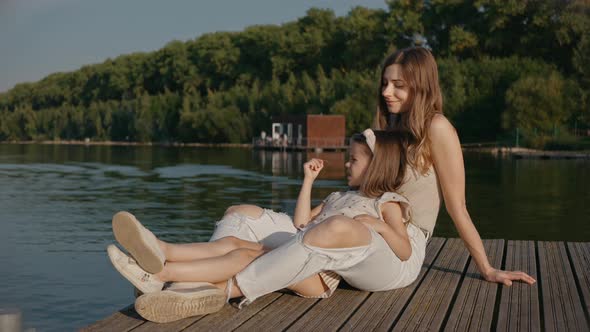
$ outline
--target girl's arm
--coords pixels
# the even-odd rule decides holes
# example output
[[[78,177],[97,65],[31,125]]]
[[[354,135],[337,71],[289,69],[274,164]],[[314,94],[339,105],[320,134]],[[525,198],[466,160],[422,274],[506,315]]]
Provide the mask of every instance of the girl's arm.
[[[321,204],[317,207],[311,210],[311,190],[314,182],[317,176],[323,167],[323,161],[320,159],[312,159],[304,164],[304,178],[297,201],[293,220],[295,227],[300,228],[305,227],[321,210],[323,204]]]
[[[323,208],[324,204],[325,203],[320,203],[320,204],[312,209],[311,210],[310,214],[310,218],[308,222],[315,219],[320,213]],[[303,227],[298,227],[300,226],[296,224],[296,227],[302,228]]]
[[[467,211],[465,199],[465,177],[462,151],[456,131],[449,121],[443,115],[436,115],[432,120],[429,130],[429,146],[435,170],[439,180],[446,208],[456,227],[460,236],[475,262],[482,276],[488,281],[497,282],[510,286],[514,280],[521,280],[530,284],[536,281],[526,273],[519,271],[503,271],[493,268],[488,261],[481,239]]]
[[[400,260],[405,261],[410,258],[412,251],[409,238],[406,227],[403,221],[403,216],[400,204],[394,201],[381,204],[381,210],[384,221],[381,220],[366,214],[357,216],[354,219],[362,222],[376,231],[382,236],[392,250]]]

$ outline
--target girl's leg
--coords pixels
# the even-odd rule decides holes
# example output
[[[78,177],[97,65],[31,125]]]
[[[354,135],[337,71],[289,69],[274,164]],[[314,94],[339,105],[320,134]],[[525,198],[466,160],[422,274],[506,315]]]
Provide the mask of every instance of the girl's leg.
[[[262,250],[262,245],[257,243],[240,239],[233,236],[229,236],[210,242],[177,244],[169,243],[159,240],[158,241],[160,247],[166,258],[167,264],[171,262],[185,262],[204,259],[218,256],[222,256],[235,250],[240,248],[249,249],[256,251]]]
[[[228,280],[242,270],[255,259],[259,256],[263,254],[263,250],[257,250],[241,248],[232,251],[221,256],[205,258],[192,261],[176,262],[167,262],[163,270],[155,275],[160,280],[166,282],[172,281],[177,282],[199,281],[215,283]]]
[[[158,239],[155,235],[141,224],[132,214],[123,211],[116,214],[113,218],[113,231],[116,239],[137,261],[142,268],[151,273],[157,273],[161,271],[166,261],[189,261],[223,255],[238,248],[244,248],[256,250],[261,250],[262,246],[255,242],[247,241],[231,236],[226,236],[215,241],[203,243],[175,244],[167,243]]]

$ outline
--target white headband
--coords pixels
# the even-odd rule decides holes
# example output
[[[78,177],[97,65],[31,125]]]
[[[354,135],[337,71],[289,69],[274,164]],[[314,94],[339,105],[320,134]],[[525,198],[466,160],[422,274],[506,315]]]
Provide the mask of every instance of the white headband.
[[[375,147],[376,138],[374,133],[372,129],[369,128],[369,129],[364,130],[363,133],[362,133],[366,140],[366,142],[370,149],[372,153],[374,153]]]

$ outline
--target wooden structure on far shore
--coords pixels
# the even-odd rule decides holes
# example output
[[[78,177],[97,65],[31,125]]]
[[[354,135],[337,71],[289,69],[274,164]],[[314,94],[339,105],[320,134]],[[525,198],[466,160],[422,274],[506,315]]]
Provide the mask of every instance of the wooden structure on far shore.
[[[228,305],[215,314],[188,318],[167,324],[147,322],[137,315],[132,305],[82,330],[87,331],[178,331],[359,331],[509,331],[590,331],[590,243],[528,241],[483,240],[492,265],[505,269],[526,271],[538,280],[534,286],[515,282],[510,288],[483,281],[474,263],[460,239],[432,238],[428,244],[426,258],[419,276],[411,286],[392,291],[371,293],[345,287],[337,290],[331,298],[321,300],[301,298],[287,293],[276,292],[260,298],[241,310]]]
[[[504,155],[509,156],[515,159],[590,159],[590,150],[582,151],[578,151],[574,150],[570,151],[563,151],[541,150],[517,147],[503,147],[499,146],[494,142],[490,142],[488,143],[470,143],[461,145],[464,151],[477,152],[483,152],[490,153],[494,155]]]
[[[303,114],[301,115],[284,115],[272,117],[272,127],[269,135],[261,133],[261,136],[253,139],[253,147],[264,149],[297,150],[344,150],[347,148],[346,135],[346,121],[344,115],[321,115]]]

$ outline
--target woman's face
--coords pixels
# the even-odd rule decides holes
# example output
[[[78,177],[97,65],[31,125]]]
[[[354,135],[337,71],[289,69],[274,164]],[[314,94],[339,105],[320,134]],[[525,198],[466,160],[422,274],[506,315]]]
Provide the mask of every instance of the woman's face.
[[[394,64],[386,67],[382,79],[382,95],[386,104],[388,112],[397,114],[397,113],[403,112],[402,104],[407,100],[409,89],[407,83],[402,79],[401,66],[397,64]]]
[[[347,176],[347,182],[349,187],[359,187],[362,183],[366,171],[369,165],[371,160],[371,156],[368,148],[365,144],[359,143],[353,141],[350,147],[349,160],[345,165]]]

